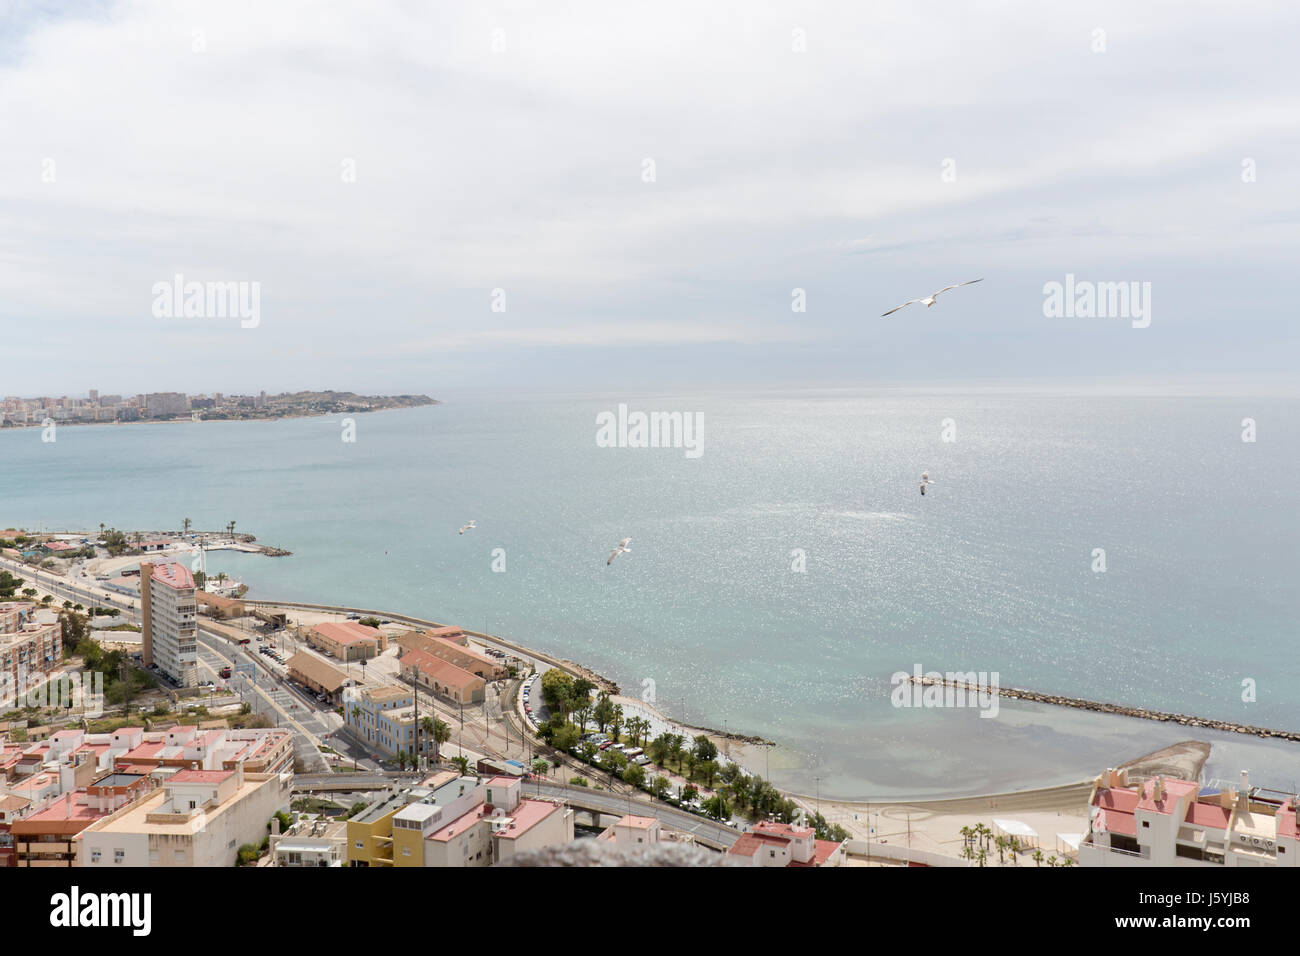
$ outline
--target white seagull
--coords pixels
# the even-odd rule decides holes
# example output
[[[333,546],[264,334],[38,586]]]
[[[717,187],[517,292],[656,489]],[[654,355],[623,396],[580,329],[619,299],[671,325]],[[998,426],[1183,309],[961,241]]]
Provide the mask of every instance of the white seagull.
[[[458,533],[462,535],[468,530],[476,529],[476,523],[474,520],[470,520],[467,524],[460,528]]]
[[[937,297],[944,292],[966,285],[982,281],[982,277],[977,279],[951,285],[943,288],[929,296],[924,298],[909,300],[901,305],[882,314],[882,317],[890,315],[911,304],[918,303],[926,305],[927,308],[934,305]]]
[[[621,554],[630,552],[630,545],[631,537],[622,539],[617,548],[613,550],[607,562],[607,566],[611,564]]]
[[[926,488],[928,484],[932,483],[932,479],[930,479],[927,472],[923,472],[921,477],[920,492],[923,497],[926,493]]]

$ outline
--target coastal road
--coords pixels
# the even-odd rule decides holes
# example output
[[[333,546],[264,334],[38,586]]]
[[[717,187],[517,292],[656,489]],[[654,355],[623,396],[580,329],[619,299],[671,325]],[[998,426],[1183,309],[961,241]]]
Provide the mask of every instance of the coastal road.
[[[328,720],[272,674],[251,654],[221,634],[199,628],[198,639],[200,665],[210,670],[214,679],[221,667],[238,663],[246,666],[251,663],[257,676],[254,680],[242,673],[233,674],[227,685],[239,693],[255,712],[270,717],[276,725],[293,731],[295,760],[310,771],[328,772],[329,766],[318,746],[319,737],[331,732]]]

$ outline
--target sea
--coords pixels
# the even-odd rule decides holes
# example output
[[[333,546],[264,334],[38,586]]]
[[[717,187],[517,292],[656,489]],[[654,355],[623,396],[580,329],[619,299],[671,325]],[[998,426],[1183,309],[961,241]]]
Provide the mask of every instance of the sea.
[[[597,392],[474,390],[438,394],[443,404],[406,410],[269,421],[60,426],[49,442],[38,427],[0,431],[0,528],[179,530],[185,517],[205,531],[227,526],[294,553],[289,558],[213,552],[207,566],[250,585],[249,597],[379,608],[488,632],[588,666],[678,720],[774,741],[756,769],[784,788],[825,798],[891,799],[983,793],[1072,782],[1181,739],[1213,743],[1205,778],[1233,779],[1245,768],[1260,785],[1293,790],[1300,775],[1300,745],[1003,699],[998,708],[898,706],[898,672],[985,673],[1005,686],[1290,730],[1300,729],[1300,560],[1300,401],[1293,394],[980,386]],[[699,426],[696,449],[598,440],[600,419],[623,413],[675,413]],[[607,561],[623,537],[631,551]]]

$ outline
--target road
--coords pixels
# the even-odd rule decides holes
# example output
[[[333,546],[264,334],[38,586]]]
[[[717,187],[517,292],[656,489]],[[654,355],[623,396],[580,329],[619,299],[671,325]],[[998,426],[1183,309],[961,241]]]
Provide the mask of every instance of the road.
[[[226,682],[254,711],[273,720],[276,726],[294,730],[295,758],[299,765],[310,771],[328,772],[329,765],[319,748],[320,739],[337,729],[343,720],[335,713],[318,710],[314,701],[294,689],[251,651],[251,646],[241,647],[231,637],[199,626],[197,640],[200,671],[209,673],[212,679],[219,680],[218,671],[225,666],[252,666],[253,677],[238,671]]]
[[[523,787],[524,795],[560,799],[571,805],[619,816],[630,813],[643,816],[655,816],[666,827],[693,835],[697,841],[713,848],[729,848],[739,839],[740,833],[735,829],[661,803],[647,803],[608,792],[528,780]]]

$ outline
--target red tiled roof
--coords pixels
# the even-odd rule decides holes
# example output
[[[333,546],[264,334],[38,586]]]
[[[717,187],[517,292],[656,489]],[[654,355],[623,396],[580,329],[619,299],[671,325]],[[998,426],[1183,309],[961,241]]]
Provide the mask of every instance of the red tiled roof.
[[[323,637],[340,644],[349,644],[364,640],[371,640],[377,642],[382,636],[382,632],[375,628],[355,622],[327,622],[315,625],[315,631]]]
[[[761,851],[764,845],[763,841],[759,839],[752,833],[744,833],[739,838],[726,852],[730,855],[734,855],[752,857]]]
[[[1095,823],[1095,829],[1111,833],[1136,837],[1136,821],[1133,814],[1115,810],[1102,810],[1099,814]]]
[[[787,865],[791,868],[809,868],[823,866],[842,844],[833,841],[815,840],[814,856],[811,861],[804,863],[792,861]]]
[[[482,683],[482,678],[451,663],[426,652],[418,650],[410,650],[401,660],[401,666],[404,671],[409,667],[416,667],[422,673],[442,683],[462,689],[471,686],[476,682]]]
[[[1219,829],[1226,829],[1231,811],[1216,804],[1198,803],[1190,804],[1186,820],[1188,824]]]
[[[1179,779],[1166,779],[1162,779],[1164,790],[1163,798],[1158,801],[1154,799],[1155,781],[1148,781],[1143,784],[1137,809],[1168,815],[1174,812],[1180,798],[1186,794],[1198,792],[1199,787],[1196,783]]]
[[[1098,791],[1094,800],[1094,805],[1106,809],[1114,809],[1131,814],[1138,804],[1138,794],[1136,790],[1121,788],[1106,788]]]

